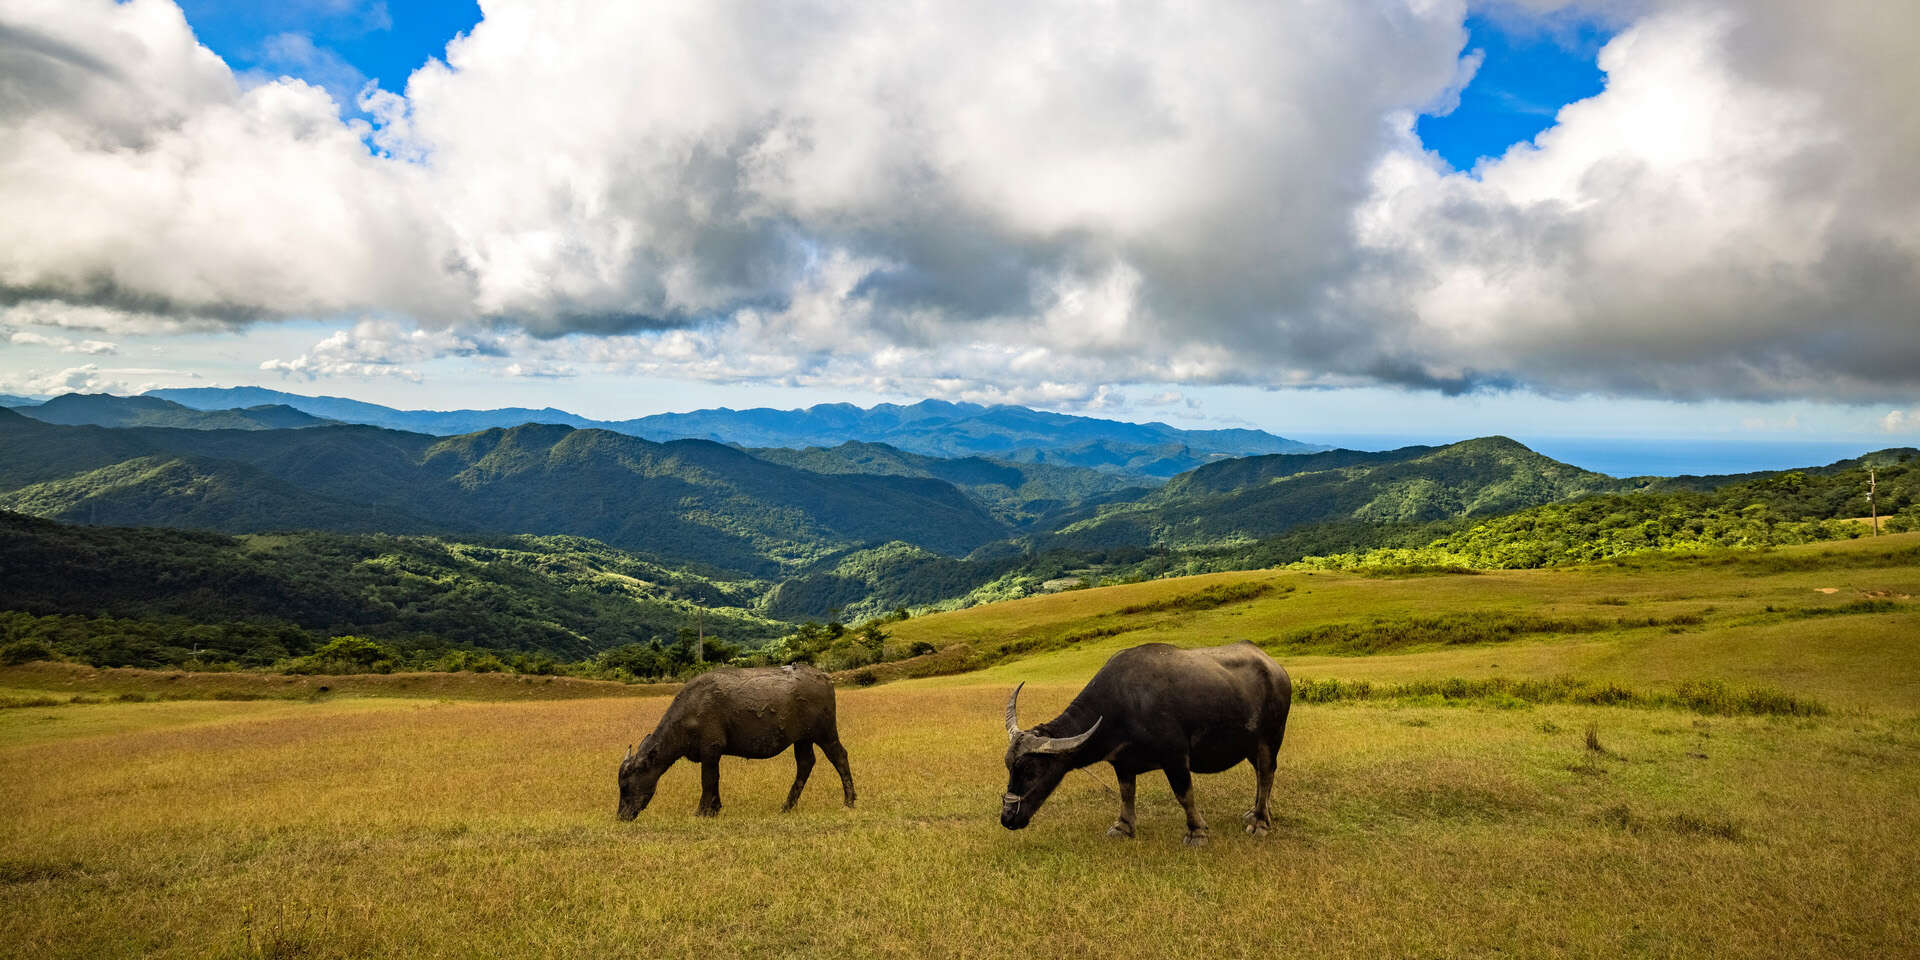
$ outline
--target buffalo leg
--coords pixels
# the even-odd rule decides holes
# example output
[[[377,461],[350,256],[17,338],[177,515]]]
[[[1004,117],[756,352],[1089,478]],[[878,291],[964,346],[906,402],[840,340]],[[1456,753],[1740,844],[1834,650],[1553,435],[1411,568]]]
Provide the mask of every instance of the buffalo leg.
[[[1178,766],[1170,765],[1164,770],[1170,786],[1185,812],[1188,830],[1184,842],[1190,846],[1206,845],[1209,831],[1198,810],[1190,771],[1183,761]]]
[[[1262,742],[1256,746],[1250,759],[1256,773],[1256,792],[1253,806],[1243,817],[1246,831],[1255,836],[1265,836],[1272,827],[1269,806],[1272,784],[1276,766],[1277,751]]]
[[[1136,781],[1134,773],[1121,773],[1116,771],[1121,806],[1119,817],[1107,832],[1108,837],[1121,838],[1131,838],[1135,836],[1135,795]]]
[[[719,789],[719,757],[715,756],[702,760],[702,796],[696,813],[700,816],[717,816],[721,808]]]
[[[796,804],[808,780],[815,761],[813,745],[807,741],[798,741],[794,747],[794,755],[796,766],[796,776],[782,811],[790,811]]]
[[[820,748],[837,771],[842,781],[845,805],[850,809],[854,806],[856,798],[854,783],[846,752],[839,741],[821,742]]]

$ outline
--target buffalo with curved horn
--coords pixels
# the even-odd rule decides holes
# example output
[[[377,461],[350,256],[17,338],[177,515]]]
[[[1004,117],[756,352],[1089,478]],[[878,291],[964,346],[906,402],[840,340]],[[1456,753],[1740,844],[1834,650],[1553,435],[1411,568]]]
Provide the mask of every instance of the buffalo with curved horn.
[[[1253,807],[1242,816],[1247,832],[1260,837],[1271,829],[1269,806],[1272,781],[1291,703],[1292,686],[1286,671],[1256,646],[1244,643],[1186,650],[1162,643],[1143,644],[1114,654],[1058,717],[1029,729],[1019,728],[1016,705],[1022,684],[1014,689],[1006,708],[1008,786],[1003,797],[1001,823],[1010,830],[1023,829],[1068,771],[1103,761],[1112,764],[1120,786],[1121,810],[1108,836],[1129,838],[1135,835],[1135,778],[1141,773],[1161,769],[1186,813],[1188,845],[1204,845],[1209,833],[1195,803],[1191,774],[1222,772],[1246,760],[1254,766],[1257,782]]]

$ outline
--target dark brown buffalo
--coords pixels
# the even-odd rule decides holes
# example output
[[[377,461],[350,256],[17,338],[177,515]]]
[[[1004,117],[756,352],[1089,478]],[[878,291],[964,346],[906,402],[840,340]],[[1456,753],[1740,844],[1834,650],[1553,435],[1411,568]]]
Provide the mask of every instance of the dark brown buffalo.
[[[797,802],[815,762],[813,747],[817,744],[841,776],[846,806],[854,806],[855,790],[846,755],[838,737],[834,691],[828,675],[810,666],[795,666],[715,670],[695,677],[677,694],[653,732],[623,758],[618,775],[620,796],[617,816],[630,821],[649,804],[661,775],[678,760],[687,759],[702,764],[702,795],[697,814],[714,817],[720,811],[719,764],[722,755],[763,760],[793,747],[797,773],[783,810],[790,810]]]
[[[1161,769],[1186,813],[1188,845],[1205,844],[1208,832],[1194,801],[1191,773],[1219,773],[1248,760],[1256,770],[1257,784],[1253,807],[1242,817],[1248,832],[1257,836],[1270,830],[1269,801],[1272,781],[1291,703],[1291,682],[1285,670],[1250,642],[1189,650],[1155,642],[1124,650],[1111,657],[1059,717],[1024,731],[1017,725],[1018,686],[1006,706],[1008,787],[1003,797],[1002,826],[1023,829],[1068,771],[1103,761],[1112,763],[1120,786],[1121,813],[1108,835],[1131,838],[1135,832],[1135,777],[1144,772]]]

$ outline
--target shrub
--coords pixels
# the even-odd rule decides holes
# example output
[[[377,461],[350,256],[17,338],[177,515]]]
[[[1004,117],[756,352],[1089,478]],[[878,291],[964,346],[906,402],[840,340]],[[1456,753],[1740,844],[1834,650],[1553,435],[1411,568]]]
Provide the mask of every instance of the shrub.
[[[291,661],[285,667],[286,673],[309,674],[389,673],[394,669],[395,653],[374,641],[363,637],[347,635],[334,637],[310,654]]]
[[[1122,607],[1118,612],[1125,615],[1172,611],[1199,611],[1251,600],[1270,593],[1275,587],[1270,583],[1243,583],[1212,585],[1199,591],[1150,602]],[[1287,586],[1282,592],[1292,592],[1293,586]]]
[[[0,646],[0,663],[9,666],[24,664],[28,662],[44,660],[49,661],[59,659],[58,655],[49,644],[37,639],[24,639],[13,641]]]

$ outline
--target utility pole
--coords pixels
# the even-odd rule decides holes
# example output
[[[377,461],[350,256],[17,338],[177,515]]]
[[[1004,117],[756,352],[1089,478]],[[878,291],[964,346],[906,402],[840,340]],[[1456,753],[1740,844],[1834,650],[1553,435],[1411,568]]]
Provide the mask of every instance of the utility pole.
[[[1877,485],[1877,473],[1874,467],[1869,467],[1869,485],[1867,497],[1870,507],[1870,513],[1873,535],[1877,536],[1880,532],[1877,518],[1877,505],[1875,497]]]
[[[704,608],[696,605],[697,636],[695,654],[696,664],[704,664]]]

